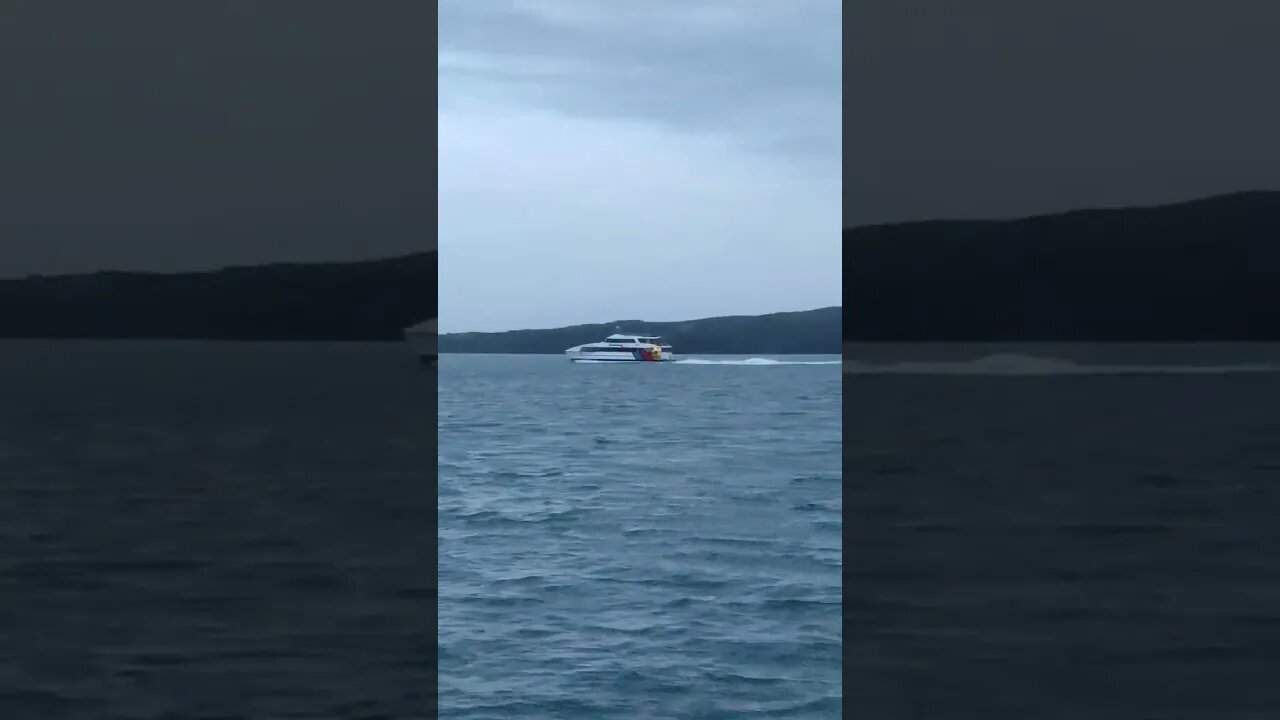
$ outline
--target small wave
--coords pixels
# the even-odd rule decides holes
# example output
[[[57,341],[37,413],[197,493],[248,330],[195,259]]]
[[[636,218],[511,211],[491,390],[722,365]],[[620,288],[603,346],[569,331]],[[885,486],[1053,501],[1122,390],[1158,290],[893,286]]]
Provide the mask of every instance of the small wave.
[[[855,361],[845,361],[843,372],[853,374],[962,375],[1041,376],[1050,375],[1142,375],[1259,373],[1280,372],[1280,364],[1195,365],[1134,365],[1082,364],[1063,359],[1038,357],[1019,354],[995,354],[971,361],[902,362],[883,365],[866,364]]]
[[[781,360],[754,357],[745,359],[721,360],[714,360],[695,358],[676,360],[673,364],[706,365],[756,365],[761,366],[784,365],[839,365],[841,360],[821,361],[803,361]]]

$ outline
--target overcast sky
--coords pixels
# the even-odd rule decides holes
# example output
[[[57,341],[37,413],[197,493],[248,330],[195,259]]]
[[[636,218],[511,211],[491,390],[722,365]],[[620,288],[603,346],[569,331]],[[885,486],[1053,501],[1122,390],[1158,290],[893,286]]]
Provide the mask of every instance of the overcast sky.
[[[994,0],[849,3],[844,39],[847,181],[841,183],[841,5],[837,0],[442,0],[439,9],[438,127],[442,330],[498,329],[638,318],[660,320],[817,307],[839,303],[841,191],[846,225],[946,217],[1005,217],[1086,206],[1165,202],[1236,190],[1279,188],[1276,7],[1272,0]],[[296,0],[204,0],[190,3],[12,0],[0,14],[0,276],[105,269],[179,270],[258,262],[386,257],[430,247],[431,98],[431,2],[398,0],[361,3]]]
[[[910,0],[873,0],[849,4],[844,46],[849,116],[845,136],[849,165],[845,211],[850,225],[936,218],[1008,217],[1084,207],[1162,203],[1248,189],[1280,189],[1280,92],[1276,92],[1280,53],[1280,4],[1272,0]]]
[[[625,319],[666,320],[806,309],[840,304],[841,214],[841,3],[837,0],[658,0],[611,2],[596,0],[441,0],[439,14],[439,160],[440,328],[442,332],[547,327]]]
[[[429,199],[435,140],[431,133],[432,83],[424,77],[432,65],[431,3],[418,0],[327,2],[320,0],[128,0],[11,0],[0,4],[0,277],[110,269],[183,270],[275,261],[342,260],[393,256],[428,249],[434,236]]]

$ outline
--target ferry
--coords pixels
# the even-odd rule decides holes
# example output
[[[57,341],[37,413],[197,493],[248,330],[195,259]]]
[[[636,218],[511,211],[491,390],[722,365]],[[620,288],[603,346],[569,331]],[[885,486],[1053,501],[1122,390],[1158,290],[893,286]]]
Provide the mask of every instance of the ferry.
[[[661,337],[656,336],[621,334],[613,334],[603,341],[576,346],[564,351],[572,362],[661,362],[675,360],[671,345],[664,344]]]
[[[438,347],[437,334],[437,319],[432,319],[406,329],[403,334],[411,349],[424,364],[435,366],[437,362],[437,351]]]

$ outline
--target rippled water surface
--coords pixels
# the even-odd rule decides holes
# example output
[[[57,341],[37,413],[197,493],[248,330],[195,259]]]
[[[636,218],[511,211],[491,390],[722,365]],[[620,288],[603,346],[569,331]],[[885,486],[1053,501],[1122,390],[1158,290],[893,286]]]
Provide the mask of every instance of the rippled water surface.
[[[845,450],[850,479],[846,502],[851,553],[844,607],[849,616],[847,700],[869,718],[1252,720],[1279,717],[1280,583],[1280,346],[910,346],[866,345],[847,347]]]
[[[432,489],[434,381],[400,345],[167,343],[0,342],[0,716],[3,720],[249,718],[426,718],[431,706],[430,678],[434,673],[434,566],[428,520],[436,502]]]
[[[440,703],[443,718],[836,718],[841,712],[841,372],[836,358],[791,358],[816,365],[707,358],[702,364],[572,365],[561,356],[444,356],[440,358]]]

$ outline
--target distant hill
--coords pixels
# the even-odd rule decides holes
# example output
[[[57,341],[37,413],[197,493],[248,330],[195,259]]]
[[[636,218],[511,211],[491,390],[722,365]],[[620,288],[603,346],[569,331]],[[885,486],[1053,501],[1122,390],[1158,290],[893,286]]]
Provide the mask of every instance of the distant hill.
[[[399,341],[404,328],[437,315],[437,254],[430,251],[391,259],[341,263],[283,264],[230,268],[204,273],[161,274],[116,272],[0,280],[0,338],[191,338],[251,340]]]
[[[557,328],[489,333],[464,333],[444,334],[439,337],[440,353],[472,353],[557,354],[572,346],[601,340],[617,331],[661,336],[671,343],[677,354],[839,354],[841,350],[841,307],[829,307],[809,311],[777,313],[757,316],[728,316],[676,322],[646,322],[638,320],[619,320],[614,322]]]
[[[852,228],[844,231],[844,334],[849,341],[1280,341],[1280,192],[1247,192],[1157,207],[1077,211],[1008,221],[936,221]]]

